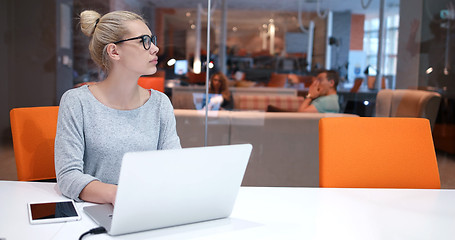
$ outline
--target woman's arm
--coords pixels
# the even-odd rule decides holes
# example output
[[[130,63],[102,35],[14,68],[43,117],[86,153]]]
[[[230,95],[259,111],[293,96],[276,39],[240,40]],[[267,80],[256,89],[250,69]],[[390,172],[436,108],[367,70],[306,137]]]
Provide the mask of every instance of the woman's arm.
[[[180,149],[181,147],[179,138],[177,134],[176,127],[176,121],[173,108],[171,103],[168,97],[161,93],[161,101],[159,110],[160,120],[160,133],[158,143],[158,147],[157,145],[158,150],[169,149]]]
[[[117,189],[117,185],[103,183],[99,181],[93,181],[86,185],[86,186],[81,192],[79,196],[79,198],[85,201],[97,203],[110,203],[114,205],[116,196]]]
[[[55,161],[55,168],[58,186],[62,194],[77,201],[82,201],[79,197],[83,189],[92,182],[98,180],[94,177],[84,173],[84,163],[83,158],[85,150],[84,123],[81,103],[75,90],[70,90],[63,95],[60,103],[55,143],[54,155]]]

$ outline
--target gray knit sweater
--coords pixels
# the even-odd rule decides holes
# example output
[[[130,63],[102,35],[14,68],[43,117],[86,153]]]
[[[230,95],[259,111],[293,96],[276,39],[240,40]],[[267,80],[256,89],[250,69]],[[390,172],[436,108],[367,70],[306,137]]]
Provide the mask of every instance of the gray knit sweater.
[[[107,107],[94,97],[86,85],[79,88],[67,91],[62,97],[60,104],[55,142],[55,165],[58,187],[64,196],[80,201],[79,194],[86,185],[95,179],[105,183],[117,184],[119,176],[121,163],[124,153],[132,151],[139,151],[181,148],[179,138],[176,132],[176,124],[172,106],[167,96],[157,91],[152,90],[149,100],[139,108],[131,110],[118,110]]]

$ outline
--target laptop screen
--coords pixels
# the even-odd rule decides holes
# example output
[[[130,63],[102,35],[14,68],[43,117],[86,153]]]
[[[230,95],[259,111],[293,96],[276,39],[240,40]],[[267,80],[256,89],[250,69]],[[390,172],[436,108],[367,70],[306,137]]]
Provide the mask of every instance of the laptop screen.
[[[174,73],[177,75],[185,75],[187,73],[188,69],[188,64],[187,60],[178,60],[175,62],[174,69]]]
[[[223,98],[221,94],[208,94],[209,98],[208,106],[208,110],[216,111],[220,109],[220,107],[223,102]],[[201,110],[205,109],[206,99],[206,94],[204,93],[193,93],[193,102],[197,110]]]

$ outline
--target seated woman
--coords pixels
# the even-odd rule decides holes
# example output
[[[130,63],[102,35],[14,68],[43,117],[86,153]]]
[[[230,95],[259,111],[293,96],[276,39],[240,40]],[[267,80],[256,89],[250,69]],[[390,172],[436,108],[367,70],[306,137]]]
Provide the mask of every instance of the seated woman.
[[[223,98],[223,101],[221,105],[221,109],[232,110],[233,108],[233,98],[228,86],[228,82],[227,78],[224,74],[220,73],[217,73],[211,76],[209,87],[209,93],[216,94],[221,94]]]
[[[62,97],[60,103],[55,141],[55,168],[58,186],[63,195],[78,201],[82,200],[97,203],[115,203],[119,174],[123,155],[127,152],[182,148],[176,130],[176,122],[172,106],[167,96],[155,90],[146,90],[138,85],[138,80],[141,75],[148,75],[156,73],[157,55],[156,36],[153,35],[142,17],[134,13],[125,11],[115,11],[102,16],[94,11],[83,11],[80,17],[82,32],[90,38],[89,50],[93,61],[105,72],[107,77],[101,82],[68,90]],[[138,182],[138,191],[147,191]]]

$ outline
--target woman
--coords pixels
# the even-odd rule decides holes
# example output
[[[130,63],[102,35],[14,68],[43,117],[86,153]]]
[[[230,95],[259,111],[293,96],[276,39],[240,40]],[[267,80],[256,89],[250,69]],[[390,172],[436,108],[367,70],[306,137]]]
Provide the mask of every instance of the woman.
[[[172,106],[167,96],[157,91],[144,89],[136,84],[140,76],[156,73],[157,55],[159,50],[156,45],[156,40],[140,15],[125,11],[115,11],[102,16],[94,11],[83,11],[80,18],[82,32],[91,38],[89,48],[92,60],[105,72],[107,77],[102,81],[93,85],[81,87],[67,91],[61,98],[55,143],[55,164],[58,186],[62,193],[70,198],[98,203],[114,203],[122,157],[125,152],[181,148],[179,138],[176,132],[176,125]]]
[[[221,108],[224,109],[228,109],[228,110],[233,108],[233,101],[231,93],[228,87],[228,82],[227,78],[224,74],[220,73],[216,73],[211,77],[209,87],[209,93],[216,94],[221,94],[223,98],[223,103],[222,101]]]

